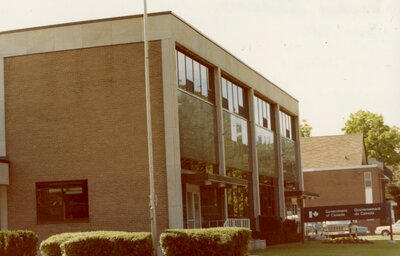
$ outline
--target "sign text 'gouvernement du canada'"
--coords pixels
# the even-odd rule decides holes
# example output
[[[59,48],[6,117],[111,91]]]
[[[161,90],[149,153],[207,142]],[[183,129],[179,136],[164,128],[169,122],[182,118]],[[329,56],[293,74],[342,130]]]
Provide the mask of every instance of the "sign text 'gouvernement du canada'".
[[[304,222],[334,221],[337,220],[347,220],[370,219],[383,219],[388,217],[388,203],[377,203],[375,204],[369,204],[347,205],[330,206],[322,207],[310,207],[304,208]]]

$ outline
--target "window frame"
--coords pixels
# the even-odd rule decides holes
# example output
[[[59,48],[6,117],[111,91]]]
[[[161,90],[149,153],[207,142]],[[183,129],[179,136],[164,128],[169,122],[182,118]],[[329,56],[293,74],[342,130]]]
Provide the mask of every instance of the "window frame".
[[[214,67],[210,63],[186,49],[179,45],[176,45],[175,50],[176,60],[176,69],[178,89],[180,89],[209,102],[215,105],[215,90],[213,69]],[[180,67],[180,54],[183,55],[183,61],[184,67]],[[180,83],[180,78],[185,77],[185,83],[184,85]],[[181,68],[186,74],[181,74]],[[191,66],[188,71],[188,64],[191,64]],[[190,70],[191,75],[187,75],[189,70]],[[195,72],[195,66],[199,69]],[[199,77],[195,78],[196,73]],[[187,78],[191,76],[191,80]],[[202,73],[207,72],[204,74]]]
[[[364,184],[365,188],[372,188],[372,172],[364,172]]]
[[[254,123],[258,126],[271,131],[275,132],[276,127],[275,126],[275,117],[274,108],[275,108],[274,104],[260,95],[255,93],[253,98],[254,112]],[[261,112],[260,113],[260,108],[261,108]],[[261,103],[261,107],[260,106]]]
[[[37,224],[65,223],[76,222],[89,222],[89,205],[88,184],[88,180],[70,180],[68,181],[60,181],[36,182],[35,186],[36,196],[36,216]],[[61,196],[60,194],[61,199],[59,207],[61,215],[59,219],[55,219],[51,220],[42,218],[39,212],[41,208],[48,209],[49,207],[39,205],[40,200],[40,189],[48,189],[52,188],[53,189],[61,189]],[[73,186],[78,186],[82,187],[83,200],[84,206],[86,206],[85,210],[87,215],[86,217],[78,218],[67,218],[66,214],[69,208],[68,205],[69,202],[73,202],[73,200],[68,200],[65,191],[68,187],[69,188]]]
[[[283,137],[284,137],[293,141],[296,141],[296,135],[295,124],[294,122],[295,120],[293,116],[285,111],[285,110],[280,109],[279,112],[280,131],[280,135]]]
[[[374,199],[373,194],[373,185],[372,172],[365,172],[363,173],[364,178],[364,182],[365,198],[365,203],[368,204],[373,203]]]
[[[248,96],[248,88],[239,81],[233,78],[224,72],[221,72],[221,92],[222,108],[231,113],[239,116],[247,120],[249,119]],[[226,90],[226,98],[224,96]],[[226,88],[223,87],[226,86]]]

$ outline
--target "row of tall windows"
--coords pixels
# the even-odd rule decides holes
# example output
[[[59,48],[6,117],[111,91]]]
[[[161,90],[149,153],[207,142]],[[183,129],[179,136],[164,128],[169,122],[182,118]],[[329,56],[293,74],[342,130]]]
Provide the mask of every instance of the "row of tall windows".
[[[179,116],[181,165],[182,169],[197,172],[218,173],[217,141],[216,130],[216,110],[214,102],[214,86],[209,75],[209,67],[204,63],[200,63],[182,52],[177,50],[177,60],[178,82],[179,89],[178,94]]]
[[[181,154],[181,166],[183,170],[198,172],[218,173],[218,151],[215,97],[211,66],[185,51],[177,50],[177,63],[179,119]],[[223,75],[221,79],[221,90],[223,113],[224,140],[226,175],[251,181],[250,163],[251,158],[249,146],[248,101],[247,88],[228,76]],[[274,119],[274,105],[258,96],[254,96],[254,118],[256,126],[256,142],[258,170],[261,189],[260,190],[262,204],[261,208],[264,215],[277,215],[277,193],[278,181],[276,155],[276,139]],[[293,118],[283,111],[279,111],[280,130],[283,156],[283,167],[285,174],[285,183],[289,184],[288,188],[296,185],[297,180],[296,154],[293,127]],[[228,217],[249,217],[249,193],[246,187],[236,189],[228,189],[227,193]],[[214,209],[216,213],[220,209]]]
[[[293,117],[283,111],[279,111],[280,119],[279,117],[280,123],[281,143],[283,171],[284,175],[284,184],[285,190],[291,191],[299,189],[299,179],[297,167],[296,151],[297,145],[296,145],[293,120]]]
[[[274,126],[272,122],[273,118],[273,107],[266,101],[260,97],[254,96],[254,118],[256,126],[255,133],[256,131],[256,141],[257,157],[259,181],[260,210],[262,216],[276,216],[278,213],[278,180],[275,149],[275,137]]]
[[[221,79],[222,105],[224,109],[223,113],[224,129],[225,165],[226,163],[226,175],[237,178],[249,180],[248,179],[252,176],[248,174],[250,170],[249,165],[250,158],[249,153],[249,136],[247,115],[248,117],[246,89],[242,87],[230,79],[223,77]],[[227,189],[228,217],[249,217],[249,192],[248,188]]]

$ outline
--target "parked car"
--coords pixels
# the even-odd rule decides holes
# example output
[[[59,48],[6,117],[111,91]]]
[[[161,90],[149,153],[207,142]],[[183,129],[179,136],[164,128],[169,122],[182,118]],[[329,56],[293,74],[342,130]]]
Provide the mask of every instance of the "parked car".
[[[333,237],[347,236],[350,235],[349,224],[350,226],[350,221],[328,221],[324,224],[323,231],[324,231],[324,235],[328,236]],[[367,227],[363,226],[356,225],[357,235],[366,235],[370,233],[369,229]]]
[[[370,232],[368,228],[364,226],[358,226],[357,224],[357,235],[360,235],[361,236],[370,234]]]
[[[375,231],[375,235],[376,234],[384,236],[390,235],[390,226],[388,225],[384,226],[380,226],[376,227]],[[400,220],[399,220],[393,224],[392,225],[393,234],[400,234]]]

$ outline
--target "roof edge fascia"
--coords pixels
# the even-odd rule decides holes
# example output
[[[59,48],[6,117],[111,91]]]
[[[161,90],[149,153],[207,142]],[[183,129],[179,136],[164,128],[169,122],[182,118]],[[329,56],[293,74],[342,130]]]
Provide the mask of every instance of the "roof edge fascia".
[[[299,103],[299,100],[294,97],[260,73],[247,64],[230,52],[197,29],[188,22],[181,17],[175,13],[171,11],[162,11],[160,12],[149,13],[148,16],[152,16],[171,15],[208,40],[215,45],[221,49],[233,58],[258,75],[267,81],[296,102]],[[60,23],[56,24],[24,28],[4,31],[0,31],[0,35],[7,34],[37,30],[44,29],[60,27],[78,25],[100,22],[119,20],[143,17],[143,14],[137,14],[133,15],[130,15],[113,17],[96,19],[80,21]]]
[[[143,17],[143,14],[137,14],[133,15],[129,15],[112,17],[104,18],[94,19],[79,21],[60,23],[50,25],[46,25],[33,27],[23,28],[11,30],[4,31],[0,31],[0,35],[4,34],[8,34],[12,33],[29,31],[43,29],[59,27],[78,25],[94,23],[99,22],[111,21],[118,20]],[[171,12],[173,11],[163,11],[161,12],[149,13],[148,16],[155,16],[172,14],[173,16],[177,16]]]
[[[344,166],[329,167],[317,168],[311,168],[303,169],[303,172],[312,172],[325,171],[344,170],[364,169],[367,169],[376,168],[380,170],[382,169],[376,164],[372,164],[370,165],[362,165]]]

